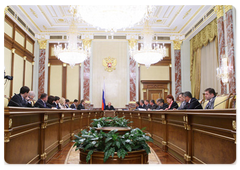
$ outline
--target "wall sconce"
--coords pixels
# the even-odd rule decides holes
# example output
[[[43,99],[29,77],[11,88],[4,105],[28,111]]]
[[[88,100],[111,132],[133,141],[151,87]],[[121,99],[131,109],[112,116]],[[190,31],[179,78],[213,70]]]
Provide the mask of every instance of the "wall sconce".
[[[217,68],[217,77],[221,79],[224,84],[227,84],[229,81],[229,72],[232,68],[229,66],[228,65],[228,57],[227,57],[224,55],[222,55],[222,64],[221,66]]]
[[[15,50],[17,49],[13,48],[12,49],[12,53],[15,53]]]

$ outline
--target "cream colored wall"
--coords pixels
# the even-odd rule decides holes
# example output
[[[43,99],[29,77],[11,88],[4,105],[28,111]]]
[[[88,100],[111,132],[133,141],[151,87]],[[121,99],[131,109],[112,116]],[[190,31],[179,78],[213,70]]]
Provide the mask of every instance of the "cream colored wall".
[[[26,49],[32,53],[33,53],[33,44],[28,41],[26,41]]]
[[[12,38],[13,32],[13,27],[6,22],[4,22],[4,32],[9,36]]]
[[[143,80],[169,80],[170,76],[169,78],[169,66],[151,66],[148,68],[144,67],[146,66],[141,65],[140,68],[140,79]]]
[[[24,84],[30,88],[31,91],[32,89],[32,63],[27,60],[26,59],[25,70],[25,83]]]
[[[22,57],[15,53],[14,56],[14,64],[13,79],[13,96],[15,92],[17,94],[18,94],[20,90],[20,89],[23,85],[23,63],[24,61]]]
[[[49,93],[50,93],[49,95],[57,96],[61,97],[62,95],[62,65],[51,65],[50,72],[50,86]]]
[[[24,44],[25,38],[19,33],[17,32],[19,31],[15,31],[15,41],[19,43],[20,45],[24,46]]]
[[[68,64],[67,69],[67,80],[66,89],[67,87],[66,92],[66,98],[70,100],[71,101],[73,101],[75,99],[81,100],[77,97],[79,97],[79,65],[75,65],[72,69]]]
[[[5,71],[6,75],[11,75],[11,71],[12,55],[11,50],[7,49],[9,48],[4,47],[4,63]],[[4,86],[4,95],[7,95],[5,96],[10,97],[10,82],[8,79],[7,82]]]
[[[170,80],[169,70],[169,66],[151,66],[147,69],[144,65],[141,65],[140,68],[140,81],[143,80]],[[144,84],[140,83],[140,99],[143,99],[143,85]]]
[[[92,45],[92,58],[93,56],[92,63],[92,99],[91,103],[97,108],[101,107],[102,99],[102,92],[104,77],[105,79],[105,97],[106,103],[111,102],[114,107],[124,107],[127,103],[127,77],[128,72],[127,65],[127,41],[117,40],[93,40]],[[102,64],[103,59],[109,57],[116,58],[117,62],[116,69],[111,72],[104,71],[104,67]]]

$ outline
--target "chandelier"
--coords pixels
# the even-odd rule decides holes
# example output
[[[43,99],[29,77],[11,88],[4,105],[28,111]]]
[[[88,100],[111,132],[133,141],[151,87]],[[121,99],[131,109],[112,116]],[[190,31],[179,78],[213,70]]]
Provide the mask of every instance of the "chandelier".
[[[224,84],[227,84],[229,79],[229,70],[233,69],[231,68],[233,67],[228,66],[228,57],[227,57],[224,55],[222,55],[222,63],[221,67],[218,67],[217,70],[217,77],[221,79]]]
[[[143,39],[143,43],[141,43],[140,50],[138,50],[138,45],[137,40],[133,39],[131,39],[129,40],[130,50],[130,56],[132,56],[135,61],[141,64],[144,64],[148,69],[152,63],[153,64],[154,64],[162,60],[166,55],[166,49],[164,45],[165,44],[161,45],[156,43],[153,43],[153,38],[154,32],[153,32],[148,24],[148,22],[146,22],[144,28],[142,32]]]
[[[73,20],[71,24],[67,36],[68,34],[69,39],[68,43],[65,43],[64,48],[63,48],[62,44],[54,45],[54,52],[55,56],[63,62],[68,64],[72,67],[76,64],[81,63],[85,60],[90,52],[90,47],[89,42],[91,42],[90,38],[89,40],[87,39],[82,41],[81,45],[79,44],[77,39],[78,35],[77,26],[75,25],[75,21]],[[83,45],[86,44],[88,45]]]
[[[133,27],[135,24],[144,22],[144,21],[149,19],[155,9],[155,7],[150,5],[121,5],[94,5],[71,5],[69,11],[76,17],[80,20],[85,22],[97,28],[98,29],[104,29],[106,32],[109,31],[113,34],[113,32],[115,32],[120,29],[126,30],[124,29],[128,28]]]

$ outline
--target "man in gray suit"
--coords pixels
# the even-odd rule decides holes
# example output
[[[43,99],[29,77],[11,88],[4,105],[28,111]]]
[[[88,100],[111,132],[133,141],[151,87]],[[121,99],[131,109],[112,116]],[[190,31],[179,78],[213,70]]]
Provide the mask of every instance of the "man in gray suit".
[[[178,108],[177,110],[183,110],[185,105],[186,105],[185,98],[184,97],[184,93],[180,92],[182,93],[179,93],[178,98],[179,96],[179,102],[180,100],[181,104]],[[175,108],[174,110],[176,110]]]
[[[203,109],[214,109],[214,103],[216,96],[215,90],[212,88],[207,88],[205,91],[205,99],[209,101],[205,108]]]

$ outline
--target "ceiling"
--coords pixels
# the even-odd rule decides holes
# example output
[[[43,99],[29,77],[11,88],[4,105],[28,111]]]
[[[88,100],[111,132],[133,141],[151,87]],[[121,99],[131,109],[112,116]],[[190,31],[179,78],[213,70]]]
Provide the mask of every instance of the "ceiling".
[[[185,35],[189,30],[194,25],[202,18],[203,18],[206,13],[214,7],[211,5],[166,5],[162,6],[158,5],[156,9],[153,16],[150,20],[150,25],[156,34],[165,36],[174,35]],[[15,11],[15,12],[32,30],[36,34],[59,35],[66,34],[69,27],[72,16],[69,12],[69,5],[13,5],[9,7]],[[82,23],[78,23],[79,32],[84,33],[88,32],[97,35],[106,34],[105,30],[97,30],[97,29],[87,25],[86,23]],[[118,30],[116,34],[139,34],[143,27],[143,25],[139,25],[132,28],[127,29],[124,31]]]

